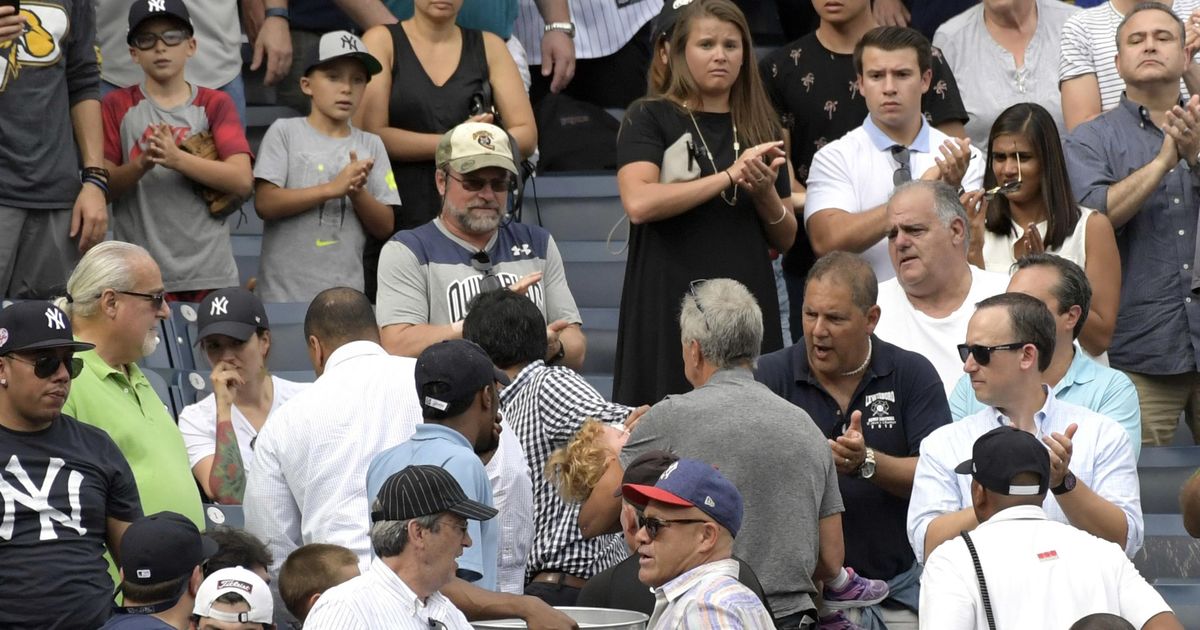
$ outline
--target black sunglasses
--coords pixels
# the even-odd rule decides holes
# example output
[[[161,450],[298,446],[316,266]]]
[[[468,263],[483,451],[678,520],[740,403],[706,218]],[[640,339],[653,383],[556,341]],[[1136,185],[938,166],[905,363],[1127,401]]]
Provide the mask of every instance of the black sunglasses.
[[[1033,342],[1014,342],[993,346],[986,346],[970,344],[959,344],[957,347],[959,354],[961,360],[965,363],[968,355],[972,356],[979,365],[984,366],[988,365],[990,361],[992,353],[997,351],[1012,350],[1017,350]]]
[[[480,293],[488,292],[494,290],[502,288],[502,282],[499,276],[493,274],[493,264],[488,254],[484,251],[480,251],[471,256],[471,265],[474,270],[484,275],[480,282]]]
[[[707,318],[705,310],[698,295],[698,291],[709,279],[697,279],[690,282],[688,293],[692,298],[694,304],[699,312],[701,313],[706,329],[708,329]]]
[[[190,37],[190,33],[186,30],[182,29],[173,29],[165,31],[160,34],[149,32],[143,32],[135,34],[131,38],[132,45],[140,50],[144,51],[153,49],[158,41],[160,40],[169,47],[177,46],[185,41]]]
[[[70,355],[64,357],[56,354],[38,354],[35,359],[31,360],[23,358],[15,354],[9,354],[9,358],[34,367],[34,375],[40,379],[47,379],[56,374],[60,366],[65,364],[71,379],[76,378],[81,372],[83,365],[83,360]]]
[[[122,290],[114,290],[118,293],[141,298],[150,301],[153,307],[157,311],[161,308],[165,299],[165,292],[160,292],[153,294],[142,293]]]
[[[645,528],[651,541],[655,540],[661,529],[672,524],[687,524],[706,523],[711,521],[700,519],[661,519],[654,517],[649,517],[639,514],[637,519],[638,529]]]
[[[446,176],[460,183],[466,192],[480,192],[485,186],[490,187],[493,192],[498,194],[510,192],[514,187],[516,181],[511,177],[505,177],[489,179],[470,177],[458,178],[448,171],[445,171]]]

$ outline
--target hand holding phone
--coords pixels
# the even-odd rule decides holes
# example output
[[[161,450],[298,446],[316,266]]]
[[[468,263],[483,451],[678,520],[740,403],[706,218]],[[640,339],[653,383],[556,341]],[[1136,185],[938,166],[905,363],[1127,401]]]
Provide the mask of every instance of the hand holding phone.
[[[0,0],[0,46],[23,35],[25,28],[25,19],[20,13],[20,0]]]

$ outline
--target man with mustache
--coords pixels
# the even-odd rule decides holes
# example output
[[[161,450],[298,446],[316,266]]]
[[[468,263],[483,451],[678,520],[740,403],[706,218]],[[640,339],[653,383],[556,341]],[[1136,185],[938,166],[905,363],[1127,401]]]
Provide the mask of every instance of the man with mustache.
[[[510,221],[506,207],[519,175],[509,137],[503,129],[487,123],[467,122],[442,135],[436,150],[436,183],[443,202],[440,216],[418,228],[398,232],[383,248],[379,262],[377,308],[383,346],[392,354],[415,357],[435,342],[462,337],[462,324],[473,298],[482,292],[505,287],[529,297],[539,308],[548,323],[546,363],[558,363],[580,370],[586,348],[579,312],[567,283],[561,257],[552,236],[541,227]]]

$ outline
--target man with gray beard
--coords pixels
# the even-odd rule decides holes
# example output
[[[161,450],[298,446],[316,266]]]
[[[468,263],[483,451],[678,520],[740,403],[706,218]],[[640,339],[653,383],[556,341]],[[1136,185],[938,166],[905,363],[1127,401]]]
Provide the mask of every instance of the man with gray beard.
[[[125,456],[134,475],[145,513],[168,511],[182,514],[203,530],[204,520],[199,492],[190,472],[187,452],[178,427],[136,362],[154,351],[158,341],[159,321],[169,316],[160,269],[147,251],[138,245],[111,240],[92,247],[83,257],[67,281],[67,295],[57,303],[68,316],[77,340],[94,344],[95,348],[75,355],[83,360],[83,369],[74,381],[62,413],[107,432]]]
[[[462,337],[462,324],[473,298],[482,292],[504,288],[526,295],[538,306],[548,324],[546,363],[581,369],[586,348],[579,312],[567,284],[561,256],[551,235],[540,227],[513,222],[507,212],[509,196],[515,189],[518,171],[510,138],[504,130],[488,123],[466,122],[443,134],[435,151],[436,183],[442,202],[441,214],[428,224],[398,233],[382,249],[378,270],[377,311],[383,346],[392,354],[415,357],[433,343]]]

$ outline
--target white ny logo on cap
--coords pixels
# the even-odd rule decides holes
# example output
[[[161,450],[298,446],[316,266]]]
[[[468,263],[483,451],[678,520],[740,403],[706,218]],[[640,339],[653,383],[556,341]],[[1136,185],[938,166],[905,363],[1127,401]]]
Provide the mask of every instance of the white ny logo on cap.
[[[210,308],[210,316],[213,316],[227,314],[228,304],[228,297],[218,297],[214,299]]]
[[[59,330],[65,329],[65,324],[63,318],[63,312],[55,308],[51,307],[46,310],[45,314],[47,318],[47,327]]]
[[[148,10],[154,12],[166,12],[165,0],[148,0]]]

